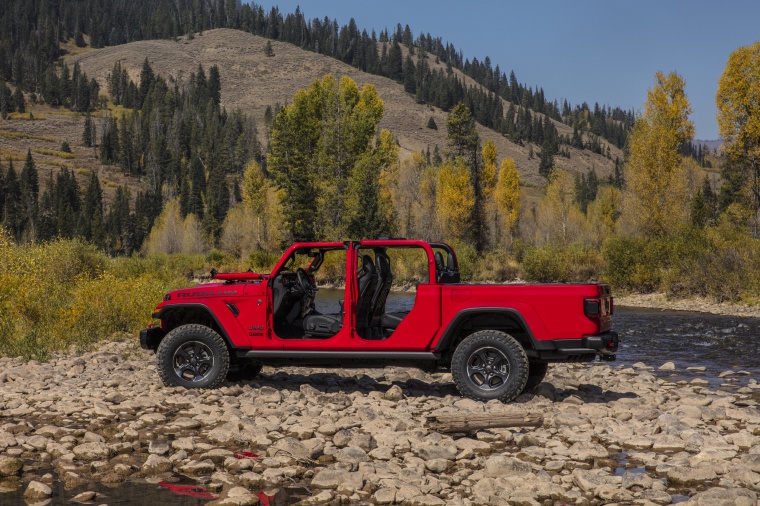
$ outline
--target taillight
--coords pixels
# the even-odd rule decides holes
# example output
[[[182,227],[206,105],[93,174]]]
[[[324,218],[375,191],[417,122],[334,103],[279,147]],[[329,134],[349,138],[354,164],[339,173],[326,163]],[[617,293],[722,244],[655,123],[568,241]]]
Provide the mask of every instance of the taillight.
[[[591,317],[598,318],[601,313],[601,303],[599,299],[584,299],[584,312],[586,316]]]

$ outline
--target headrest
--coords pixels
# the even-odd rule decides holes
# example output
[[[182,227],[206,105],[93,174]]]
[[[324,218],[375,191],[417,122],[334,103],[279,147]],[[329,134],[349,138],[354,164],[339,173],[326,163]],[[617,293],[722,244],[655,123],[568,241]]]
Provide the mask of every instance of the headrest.
[[[443,255],[440,251],[436,251],[434,255],[436,267],[440,269],[440,268],[444,267],[444,262]]]

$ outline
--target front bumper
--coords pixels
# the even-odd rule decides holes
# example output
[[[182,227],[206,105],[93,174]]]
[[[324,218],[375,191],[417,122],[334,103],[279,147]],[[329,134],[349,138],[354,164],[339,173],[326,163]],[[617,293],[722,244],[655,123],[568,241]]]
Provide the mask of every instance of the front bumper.
[[[615,361],[615,354],[618,350],[621,339],[617,332],[608,331],[598,335],[588,336],[581,339],[567,339],[542,342],[530,354],[541,360],[550,361],[591,361],[598,355],[602,360]]]
[[[165,336],[165,332],[159,327],[150,327],[140,331],[140,344],[143,349],[150,350],[156,350],[160,342],[163,338]]]

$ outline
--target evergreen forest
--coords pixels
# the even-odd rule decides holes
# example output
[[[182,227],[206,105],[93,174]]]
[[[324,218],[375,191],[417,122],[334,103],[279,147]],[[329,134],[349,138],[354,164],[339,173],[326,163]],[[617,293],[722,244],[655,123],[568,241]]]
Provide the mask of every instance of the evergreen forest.
[[[760,202],[757,150],[741,128],[760,114],[737,90],[759,87],[751,71],[759,64],[739,48],[727,66],[718,96],[719,122],[727,146],[722,154],[694,142],[686,84],[678,74],[657,74],[642,113],[601,104],[573,104],[546,96],[541,86],[520,83],[514,71],[493,64],[489,57],[468,58],[449,41],[400,25],[377,32],[327,19],[307,19],[299,8],[290,14],[235,0],[78,0],[60,3],[43,0],[10,0],[0,4],[0,116],[13,122],[40,103],[82,117],[82,147],[94,150],[101,163],[141,182],[136,195],[122,184],[108,203],[96,173],[83,178],[64,166],[57,174],[37,173],[33,148],[22,158],[0,157],[0,206],[4,231],[18,245],[79,238],[114,256],[157,253],[223,253],[264,269],[283,246],[296,239],[339,239],[395,235],[452,241],[459,250],[465,275],[468,279],[562,281],[606,280],[625,290],[664,291],[676,295],[705,295],[721,300],[749,300],[760,294],[759,270]],[[285,105],[271,104],[261,125],[240,111],[221,107],[222,69],[200,66],[182,81],[161,76],[146,57],[136,81],[119,62],[113,62],[105,86],[63,60],[66,47],[103,47],[150,39],[194,38],[214,28],[233,28],[331,57],[363,71],[393,79],[419,103],[441,108],[448,116],[445,126],[430,119],[428,128],[445,130],[448,144],[400,158],[394,133],[377,127],[384,113],[383,99],[370,84],[361,88],[348,77],[326,75],[298,93]],[[528,198],[515,163],[477,135],[476,122],[531,150],[546,185]],[[571,147],[611,158],[609,146],[623,149],[626,157],[615,159],[612,174],[572,173],[557,169],[556,157],[569,157]],[[732,108],[744,99],[751,112],[740,117]],[[555,121],[572,127],[572,135],[559,134]],[[64,159],[72,147],[61,144],[59,155]],[[467,84],[461,73],[479,85]]]

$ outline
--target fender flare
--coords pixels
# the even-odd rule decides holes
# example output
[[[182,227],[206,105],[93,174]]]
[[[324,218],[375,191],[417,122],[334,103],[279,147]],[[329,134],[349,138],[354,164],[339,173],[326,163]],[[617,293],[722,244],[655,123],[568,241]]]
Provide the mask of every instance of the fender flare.
[[[521,313],[515,309],[511,308],[497,307],[481,307],[473,308],[463,309],[452,318],[433,349],[434,352],[442,352],[448,349],[456,336],[456,332],[464,321],[473,316],[484,314],[494,314],[506,316],[517,321],[530,340],[531,345],[534,350],[538,348],[536,339],[527,323]]]
[[[199,309],[207,313],[213,320],[217,326],[215,330],[219,332],[221,336],[225,341],[230,349],[238,349],[238,347],[233,344],[226,330],[212,310],[207,305],[200,303],[179,303],[177,304],[171,304],[163,307],[158,311],[153,313],[152,317],[156,319],[163,319],[164,315],[172,310],[179,309]]]

